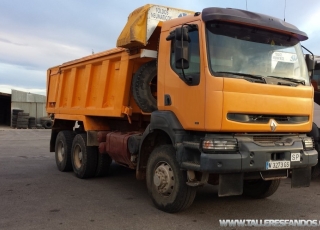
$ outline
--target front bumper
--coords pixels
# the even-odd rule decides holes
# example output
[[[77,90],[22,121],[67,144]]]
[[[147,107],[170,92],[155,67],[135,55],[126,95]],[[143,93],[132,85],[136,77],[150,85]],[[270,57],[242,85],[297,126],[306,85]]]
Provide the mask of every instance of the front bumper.
[[[253,142],[243,142],[239,141],[239,151],[235,153],[207,153],[201,152],[200,159],[200,171],[219,174],[224,173],[237,173],[244,172],[263,171],[267,170],[266,167],[266,162],[273,160],[276,156],[277,161],[290,161],[290,169],[311,167],[317,164],[318,160],[318,152],[315,150],[303,150],[302,142],[295,141],[292,146],[261,146]],[[291,153],[300,153],[300,161],[291,161]]]
[[[186,170],[196,171],[219,175],[219,196],[241,195],[243,191],[243,180],[255,180],[259,179],[268,180],[279,179],[284,178],[291,174],[291,186],[296,188],[299,187],[309,187],[311,178],[311,167],[317,164],[318,160],[318,152],[315,150],[305,150],[302,141],[305,136],[293,135],[286,135],[280,136],[279,141],[271,142],[256,142],[252,136],[247,135],[242,137],[237,136],[238,148],[236,152],[217,152],[204,153],[195,143],[185,142],[178,147],[177,156],[182,168]],[[290,168],[267,169],[267,163],[271,161],[285,161],[290,162]],[[291,160],[291,153],[300,153],[300,160],[296,161]]]

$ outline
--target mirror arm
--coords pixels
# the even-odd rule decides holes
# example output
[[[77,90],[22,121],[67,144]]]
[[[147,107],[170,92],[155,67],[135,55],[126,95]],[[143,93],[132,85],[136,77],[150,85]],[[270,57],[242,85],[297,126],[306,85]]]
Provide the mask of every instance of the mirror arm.
[[[314,54],[304,46],[302,44],[301,47],[308,51],[308,52],[312,54],[313,58],[314,56]]]
[[[304,46],[302,44],[301,47],[308,51],[312,56],[313,58],[313,62],[315,59],[314,58],[314,54]],[[311,71],[311,77],[315,76],[314,75],[314,68],[315,70],[314,65]]]

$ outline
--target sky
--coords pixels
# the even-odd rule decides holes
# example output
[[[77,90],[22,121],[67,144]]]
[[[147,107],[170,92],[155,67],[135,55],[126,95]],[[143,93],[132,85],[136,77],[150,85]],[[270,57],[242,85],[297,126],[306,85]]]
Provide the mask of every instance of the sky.
[[[43,0],[0,0],[0,92],[11,93],[11,89],[46,95],[46,72],[48,68],[59,65],[65,62],[95,53],[107,50],[115,47],[117,39],[127,21],[128,15],[135,9],[146,4],[154,4],[200,12],[207,7],[238,8],[264,14],[283,19],[287,22],[293,24],[308,35],[309,39],[300,43],[316,55],[320,55],[320,28],[319,24],[320,6],[320,0],[270,0],[266,1],[256,0],[217,0],[213,1],[197,0],[192,1],[180,0],[171,1],[167,0],[154,0],[153,2],[141,0],[128,1],[122,0]]]

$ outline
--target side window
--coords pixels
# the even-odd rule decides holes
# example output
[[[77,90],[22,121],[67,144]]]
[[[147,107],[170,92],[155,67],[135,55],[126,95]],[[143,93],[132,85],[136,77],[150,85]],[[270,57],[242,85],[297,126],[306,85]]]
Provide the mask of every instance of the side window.
[[[189,31],[189,37],[190,41],[189,46],[189,68],[183,70],[186,77],[191,76],[196,76],[200,77],[200,57],[199,38],[199,34],[198,30],[192,30],[194,31]],[[170,56],[171,68],[179,75],[180,79],[182,75],[182,70],[180,69],[176,69],[175,66],[174,59],[175,61],[174,44],[175,40],[174,38],[171,42],[171,58]]]

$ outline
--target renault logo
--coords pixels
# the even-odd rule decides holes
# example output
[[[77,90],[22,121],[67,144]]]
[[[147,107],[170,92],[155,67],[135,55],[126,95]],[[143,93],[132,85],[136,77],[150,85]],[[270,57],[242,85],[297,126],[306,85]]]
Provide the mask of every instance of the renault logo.
[[[275,120],[273,119],[271,119],[270,126],[271,131],[274,132],[276,130],[277,126],[277,124]]]

